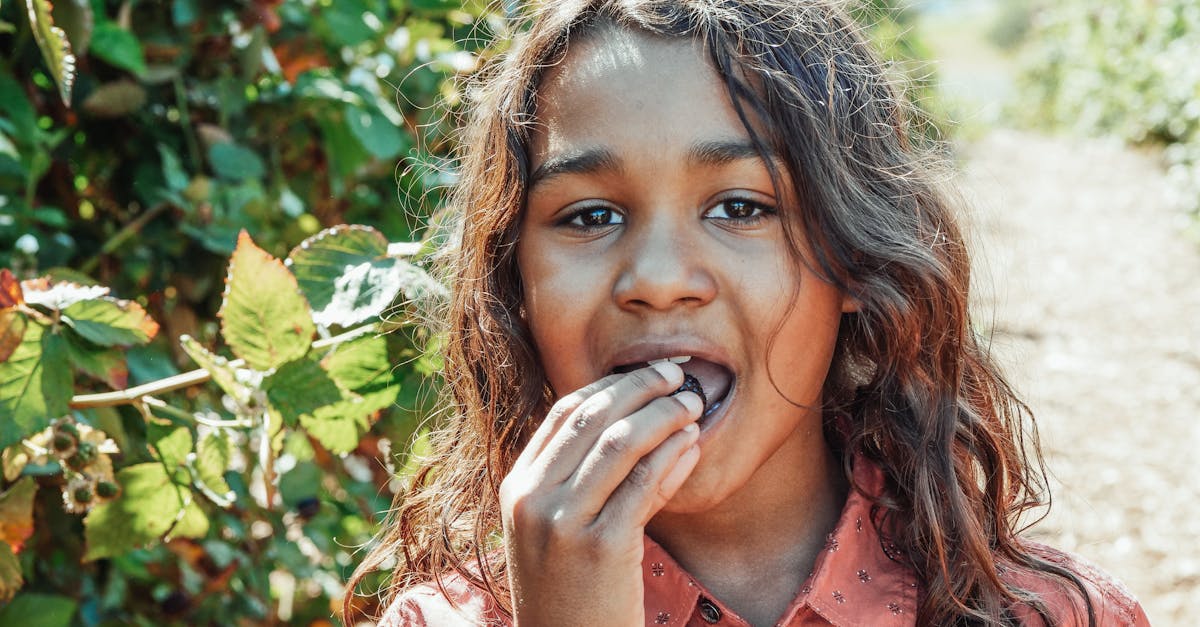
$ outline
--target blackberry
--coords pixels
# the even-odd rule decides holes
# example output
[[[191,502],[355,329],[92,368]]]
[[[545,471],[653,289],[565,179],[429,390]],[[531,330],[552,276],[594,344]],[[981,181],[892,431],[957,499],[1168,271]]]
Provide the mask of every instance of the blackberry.
[[[708,401],[701,384],[695,376],[685,373],[685,379],[683,384],[671,394],[676,394],[685,391],[690,391],[695,393],[701,398],[705,410],[707,410]]]

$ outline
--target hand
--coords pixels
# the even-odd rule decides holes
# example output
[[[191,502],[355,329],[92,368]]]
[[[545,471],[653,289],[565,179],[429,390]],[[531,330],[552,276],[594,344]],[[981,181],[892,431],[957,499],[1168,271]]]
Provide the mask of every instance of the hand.
[[[645,525],[671,498],[694,468],[700,456],[697,423],[704,404],[693,391],[670,395],[683,383],[683,373],[677,364],[664,362],[632,372],[608,376],[557,401],[500,486],[500,499],[515,617],[519,627],[558,625],[645,625],[641,566]]]

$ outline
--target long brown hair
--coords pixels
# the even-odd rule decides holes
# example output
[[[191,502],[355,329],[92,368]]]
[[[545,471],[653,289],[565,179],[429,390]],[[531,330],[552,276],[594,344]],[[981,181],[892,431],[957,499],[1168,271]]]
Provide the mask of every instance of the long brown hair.
[[[806,233],[817,271],[860,302],[859,312],[845,314],[826,392],[827,438],[849,467],[851,450],[867,456],[884,470],[888,488],[877,504],[885,513],[878,526],[920,578],[923,593],[917,623],[942,625],[1011,623],[1010,607],[1023,602],[1050,622],[1049,612],[1034,594],[1004,581],[1001,570],[1013,567],[1059,579],[1079,589],[1090,625],[1096,621],[1086,590],[1076,574],[1035,556],[1019,539],[1022,514],[1041,504],[1046,483],[1031,416],[995,368],[968,314],[969,256],[955,218],[956,206],[934,152],[911,127],[912,110],[853,20],[832,2],[784,0],[579,0],[547,3],[526,15],[515,45],[486,67],[466,91],[472,100],[461,139],[460,176],[451,204],[461,220],[460,237],[440,267],[454,292],[446,314],[445,377],[447,416],[431,436],[432,452],[397,499],[380,538],[351,578],[346,606],[365,575],[395,561],[385,600],[415,585],[458,574],[491,593],[503,609],[510,605],[500,542],[498,486],[552,401],[530,333],[522,318],[522,284],[514,255],[529,169],[528,147],[542,69],[561,60],[569,41],[589,36],[599,23],[702,42],[759,151],[779,158],[797,200],[783,218],[791,242]]]

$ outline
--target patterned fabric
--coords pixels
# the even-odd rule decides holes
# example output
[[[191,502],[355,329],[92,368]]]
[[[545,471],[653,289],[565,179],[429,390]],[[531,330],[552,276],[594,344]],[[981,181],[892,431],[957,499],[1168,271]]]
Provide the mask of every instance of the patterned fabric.
[[[862,493],[852,490],[839,520],[801,590],[775,625],[779,627],[914,627],[921,590],[912,570],[888,556],[896,553],[895,547],[880,537],[871,521],[871,501]],[[646,536],[643,566],[646,626],[689,627],[751,627],[690,576],[662,547]],[[511,627],[512,622],[487,594],[456,577],[449,577],[444,595],[428,584],[404,593],[386,612],[379,624],[383,626],[405,625],[439,627],[487,625]],[[1030,551],[1079,575],[1087,585],[1100,627],[1150,626],[1144,611],[1124,586],[1084,560],[1037,543],[1026,542]],[[1033,573],[1006,568],[1001,575],[1010,582],[1037,593],[1060,625],[1086,625],[1086,611],[1077,590]],[[874,495],[883,488],[883,471],[859,458],[855,465],[855,482]],[[1023,625],[1042,625],[1040,618],[1029,607],[1019,607],[1015,613]]]

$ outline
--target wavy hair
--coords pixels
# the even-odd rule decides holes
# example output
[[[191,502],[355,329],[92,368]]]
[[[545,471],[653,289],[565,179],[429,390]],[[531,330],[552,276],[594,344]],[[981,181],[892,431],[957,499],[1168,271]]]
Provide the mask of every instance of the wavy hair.
[[[1022,514],[1042,504],[1046,481],[1031,415],[997,371],[969,316],[970,262],[956,218],[957,205],[935,151],[912,126],[913,108],[848,13],[834,2],[783,0],[574,0],[543,3],[518,19],[516,44],[486,66],[468,88],[469,116],[461,130],[460,178],[449,205],[457,210],[461,236],[439,267],[453,291],[446,320],[445,379],[447,417],[431,435],[432,451],[395,503],[380,537],[350,580],[346,608],[365,574],[395,564],[384,598],[388,601],[407,588],[457,574],[492,594],[501,608],[510,609],[500,536],[498,485],[553,401],[529,330],[522,319],[522,285],[514,252],[528,177],[535,97],[544,69],[560,61],[569,42],[589,36],[602,26],[637,29],[657,36],[701,41],[759,152],[776,156],[787,172],[771,172],[776,182],[790,181],[797,201],[780,213],[797,263],[806,263],[860,303],[859,311],[843,315],[830,376],[825,383],[826,436],[852,478],[849,451],[859,451],[884,469],[887,489],[878,499],[880,530],[917,574],[923,591],[917,624],[955,625],[1012,623],[1013,604],[1026,604],[1051,623],[1050,612],[1034,594],[1004,581],[1002,570],[1013,567],[1060,580],[1080,590],[1089,625],[1096,622],[1090,599],[1079,576],[1032,553],[1020,540]],[[800,260],[797,237],[807,237],[813,260]]]

